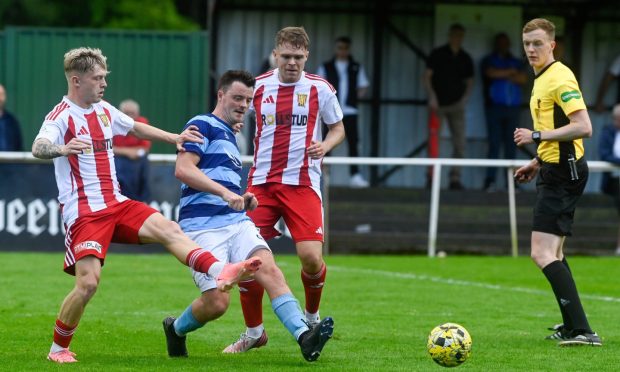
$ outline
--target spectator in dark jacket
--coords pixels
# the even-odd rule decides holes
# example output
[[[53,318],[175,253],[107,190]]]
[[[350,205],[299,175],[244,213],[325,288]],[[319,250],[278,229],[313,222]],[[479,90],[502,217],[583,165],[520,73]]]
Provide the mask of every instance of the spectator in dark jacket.
[[[6,99],[6,91],[3,85],[0,83],[0,151],[23,151],[22,137],[19,122],[12,114],[5,109]]]

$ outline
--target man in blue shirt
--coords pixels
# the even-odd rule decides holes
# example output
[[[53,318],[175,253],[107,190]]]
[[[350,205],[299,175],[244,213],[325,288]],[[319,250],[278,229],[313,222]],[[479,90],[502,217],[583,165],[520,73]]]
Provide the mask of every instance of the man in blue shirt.
[[[481,66],[484,86],[485,112],[488,134],[488,159],[498,159],[501,146],[504,151],[504,159],[515,159],[516,146],[513,139],[514,130],[519,126],[520,113],[522,102],[522,87],[527,81],[524,61],[514,57],[510,51],[510,39],[506,33],[500,33],[495,36],[494,51],[483,59]],[[485,191],[494,191],[496,187],[496,168],[490,166],[487,170],[484,185]]]
[[[255,279],[268,293],[275,313],[286,328],[296,339],[306,360],[313,361],[318,358],[325,344],[331,337],[333,330],[333,321],[329,316],[311,329],[308,325],[296,299],[291,292],[280,269],[276,265],[270,249],[244,210],[254,210],[259,203],[252,193],[241,194],[241,178],[242,162],[234,134],[241,129],[244,116],[252,101],[255,80],[249,72],[232,70],[226,72],[220,79],[217,96],[217,105],[211,114],[199,115],[191,119],[186,126],[195,125],[204,137],[204,143],[195,145],[190,143],[183,144],[187,152],[178,153],[175,175],[183,182],[179,216],[179,223],[183,231],[204,249],[208,250],[222,262],[238,262],[254,257],[261,258],[262,265],[255,275]],[[214,278],[192,270],[195,283],[202,293],[178,318],[166,317],[163,322],[169,356],[174,357],[188,356],[185,342],[186,334],[204,326],[207,322],[217,319],[227,310],[230,300],[228,292],[218,291]]]
[[[9,112],[5,110],[6,98],[6,91],[3,85],[0,83],[0,151],[23,151],[22,137],[18,120]]]

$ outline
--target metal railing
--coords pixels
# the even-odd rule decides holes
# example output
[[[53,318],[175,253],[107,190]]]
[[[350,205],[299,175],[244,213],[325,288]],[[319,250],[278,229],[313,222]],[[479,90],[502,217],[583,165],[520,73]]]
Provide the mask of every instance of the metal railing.
[[[434,257],[436,253],[440,191],[442,168],[446,166],[475,167],[488,167],[505,168],[507,180],[511,243],[511,253],[515,258],[518,254],[517,226],[516,215],[515,188],[513,180],[514,170],[526,164],[530,160],[463,159],[439,158],[381,158],[359,157],[355,158],[343,157],[326,157],[323,162],[327,165],[352,165],[350,164],[375,166],[384,165],[419,166],[433,166],[429,220],[428,245],[427,253],[429,257]],[[43,163],[49,161],[35,158],[28,152],[0,152],[0,163],[5,162]],[[588,161],[589,170],[597,172],[620,170],[620,167],[607,162],[599,161]],[[148,154],[149,160],[154,163],[173,164],[176,160],[176,155],[164,154]],[[253,156],[242,156],[243,163],[248,165],[253,163]],[[325,188],[328,186],[329,178],[325,178]],[[325,204],[329,203],[328,193],[325,197]],[[326,232],[330,229],[326,226]]]

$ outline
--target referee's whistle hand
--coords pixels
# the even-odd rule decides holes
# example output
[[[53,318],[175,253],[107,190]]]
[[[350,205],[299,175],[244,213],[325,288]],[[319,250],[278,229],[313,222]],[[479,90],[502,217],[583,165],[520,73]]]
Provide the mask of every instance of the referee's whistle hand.
[[[532,131],[526,128],[517,128],[514,132],[514,141],[517,146],[520,146],[532,143],[534,143],[534,142],[532,138]]]
[[[519,183],[527,183],[533,180],[533,179],[536,175],[538,169],[529,164],[526,165],[516,170],[514,177],[515,181]]]

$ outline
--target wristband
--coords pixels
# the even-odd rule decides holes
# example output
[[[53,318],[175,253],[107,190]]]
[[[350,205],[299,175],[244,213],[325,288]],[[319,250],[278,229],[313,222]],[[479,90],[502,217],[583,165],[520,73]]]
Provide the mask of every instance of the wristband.
[[[537,164],[542,165],[543,163],[542,159],[537,155],[533,158],[539,163]]]

